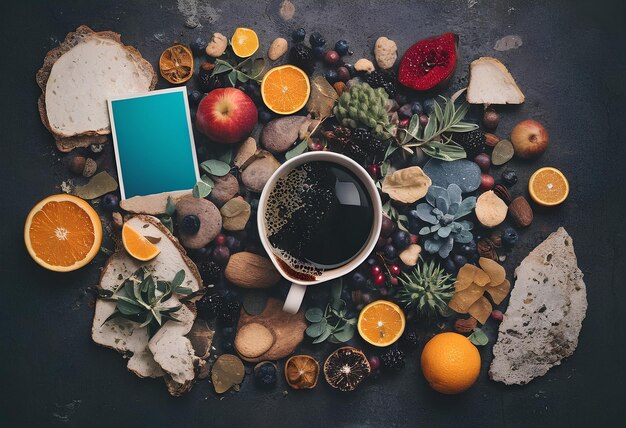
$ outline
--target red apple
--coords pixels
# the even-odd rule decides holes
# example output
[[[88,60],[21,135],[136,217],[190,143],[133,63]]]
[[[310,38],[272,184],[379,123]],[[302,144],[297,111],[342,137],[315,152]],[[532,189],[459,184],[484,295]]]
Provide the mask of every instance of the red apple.
[[[249,136],[257,123],[258,113],[255,105],[251,98],[242,91],[235,88],[219,88],[210,92],[201,101],[198,106],[196,116],[196,125],[199,131],[206,135],[210,140],[222,144],[232,144],[240,141]]]
[[[513,129],[511,133],[511,139],[514,149],[515,155],[527,159],[538,158],[547,148],[549,140],[549,136],[547,130],[538,122],[531,120],[526,120],[517,124]]]

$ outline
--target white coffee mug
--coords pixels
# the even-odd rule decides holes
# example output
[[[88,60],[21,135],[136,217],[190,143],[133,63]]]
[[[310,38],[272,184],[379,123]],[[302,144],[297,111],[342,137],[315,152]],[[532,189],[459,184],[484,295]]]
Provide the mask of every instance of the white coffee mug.
[[[260,197],[257,216],[258,228],[261,241],[273,264],[282,276],[292,282],[283,310],[290,313],[296,313],[300,308],[307,286],[314,285],[340,277],[352,271],[365,261],[376,245],[380,232],[382,221],[382,203],[376,185],[366,170],[353,160],[341,154],[324,151],[317,151],[299,155],[287,161],[276,170],[265,185]],[[344,167],[353,173],[362,184],[370,197],[373,211],[373,220],[368,238],[361,251],[345,264],[336,268],[325,270],[313,280],[304,280],[294,277],[286,272],[278,258],[274,253],[268,238],[267,229],[265,223],[265,213],[268,198],[278,179],[284,176],[291,170],[305,163],[315,161],[324,161],[334,163]]]

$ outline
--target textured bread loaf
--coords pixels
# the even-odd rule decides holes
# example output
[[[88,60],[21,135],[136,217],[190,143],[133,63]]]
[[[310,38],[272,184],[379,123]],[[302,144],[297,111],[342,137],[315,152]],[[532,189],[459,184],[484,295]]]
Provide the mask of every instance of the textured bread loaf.
[[[468,102],[472,104],[520,104],[524,102],[525,98],[512,76],[507,69],[500,61],[495,58],[489,57],[482,57],[470,63],[470,79],[466,97]]]

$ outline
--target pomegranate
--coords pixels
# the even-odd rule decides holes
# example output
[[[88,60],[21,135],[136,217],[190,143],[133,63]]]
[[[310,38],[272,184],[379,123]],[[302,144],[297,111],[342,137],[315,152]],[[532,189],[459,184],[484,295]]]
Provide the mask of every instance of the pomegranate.
[[[450,79],[454,72],[457,61],[457,55],[458,35],[451,33],[445,33],[445,34],[420,41],[411,46],[405,53],[400,62],[398,74],[398,81],[405,86],[417,90],[423,91],[431,89],[437,86],[446,84]]]

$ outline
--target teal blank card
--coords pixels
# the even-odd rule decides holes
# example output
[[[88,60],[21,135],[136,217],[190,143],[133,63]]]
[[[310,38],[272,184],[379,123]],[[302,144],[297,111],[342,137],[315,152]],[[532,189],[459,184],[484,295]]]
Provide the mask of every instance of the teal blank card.
[[[187,100],[186,87],[149,92],[145,95],[120,98],[109,100],[109,112],[116,155],[118,174],[122,199],[168,192],[192,189],[199,179],[199,175]]]

